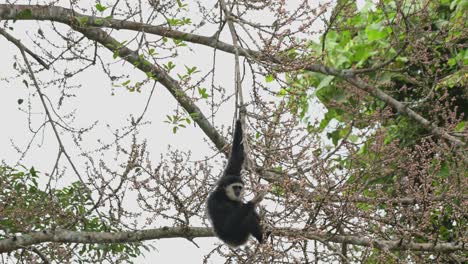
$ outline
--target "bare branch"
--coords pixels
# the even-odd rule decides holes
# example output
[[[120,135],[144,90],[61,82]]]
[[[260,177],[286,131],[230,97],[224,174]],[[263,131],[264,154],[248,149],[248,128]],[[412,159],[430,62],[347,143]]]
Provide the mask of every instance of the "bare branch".
[[[51,262],[47,257],[45,254],[35,247],[30,247],[26,249],[29,250],[35,253],[40,257],[44,264],[50,264]]]
[[[47,242],[68,243],[88,244],[95,243],[122,243],[139,242],[149,240],[169,238],[186,238],[190,239],[204,237],[213,237],[214,234],[210,228],[198,227],[165,227],[161,228],[135,231],[115,232],[81,232],[65,230],[52,230],[40,232],[33,232],[24,234],[11,238],[0,240],[0,253],[10,252],[15,250],[33,245]],[[426,243],[404,242],[400,239],[396,240],[370,239],[365,237],[349,235],[336,235],[318,231],[305,231],[298,229],[278,228],[273,230],[272,235],[279,236],[284,236],[294,238],[304,238],[323,242],[346,243],[358,246],[369,247],[387,250],[407,250],[445,253],[463,250],[466,250],[463,243]]]
[[[0,34],[2,35],[8,40],[13,43],[17,46],[20,47],[27,53],[31,56],[40,64],[46,69],[50,69],[49,68],[48,64],[44,62],[41,58],[25,46],[17,39],[12,36],[4,30],[5,29],[0,28]]]
[[[21,46],[19,40],[18,42],[14,42],[20,50],[24,60],[29,72],[31,78],[35,87],[47,116],[47,118],[52,128],[56,138],[60,147],[59,151],[63,152],[65,156],[69,162],[73,170],[78,177],[81,182],[85,183],[70,156],[66,150],[65,146],[56,127],[55,123],[45,101],[45,97],[40,88],[31,66],[28,60],[22,45]]]

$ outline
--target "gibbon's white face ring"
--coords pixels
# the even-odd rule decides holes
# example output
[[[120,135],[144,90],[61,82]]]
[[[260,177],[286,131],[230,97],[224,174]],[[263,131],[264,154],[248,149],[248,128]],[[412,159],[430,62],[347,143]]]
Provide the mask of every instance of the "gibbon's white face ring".
[[[230,199],[234,201],[241,201],[243,197],[244,191],[244,185],[241,183],[232,183],[225,188],[226,196]]]

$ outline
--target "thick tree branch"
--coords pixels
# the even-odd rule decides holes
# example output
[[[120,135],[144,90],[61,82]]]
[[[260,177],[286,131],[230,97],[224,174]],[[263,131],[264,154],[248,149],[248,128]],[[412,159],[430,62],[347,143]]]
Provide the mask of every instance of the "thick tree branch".
[[[417,243],[410,241],[402,241],[401,239],[395,240],[372,239],[364,237],[349,235],[342,235],[328,234],[324,232],[314,231],[309,231],[301,232],[296,229],[285,228],[276,230],[275,230],[274,234],[285,236],[298,237],[298,233],[303,238],[325,242],[344,243],[360,246],[376,248],[384,250],[407,250],[416,251],[437,252],[446,253],[461,250],[465,251],[466,249],[464,243]]]
[[[138,242],[148,240],[167,238],[185,238],[206,237],[210,237],[214,236],[213,232],[208,228],[195,227],[187,228],[176,227],[172,228],[164,227],[163,228],[142,230],[138,231],[116,232],[81,232],[65,230],[49,230],[41,232],[35,232],[27,233],[7,239],[0,240],[0,253],[10,252],[17,249],[27,247],[33,245],[47,242],[68,243],[78,243],[82,244],[97,243],[123,243]]]
[[[82,18],[86,17],[86,26],[101,27],[108,27],[116,29],[124,29],[136,31],[143,31],[147,33],[177,39],[182,39],[189,42],[205,45],[230,53],[235,54],[236,47],[218,40],[214,37],[208,37],[171,29],[161,26],[155,26],[143,23],[83,15],[66,8],[53,6],[25,5],[16,5],[0,4],[0,19],[7,20],[15,19],[28,20],[47,20],[54,21],[70,25],[76,24]],[[381,90],[368,84],[356,76],[352,69],[343,71],[318,64],[305,66],[305,70],[336,76],[342,78],[356,87],[367,92],[385,102],[398,111],[407,115],[422,125],[434,134],[448,140],[459,147],[465,145],[461,140],[448,134],[445,130],[437,126]],[[281,63],[281,59],[273,57],[265,57],[261,52],[249,50],[238,47],[239,55],[251,57],[258,60],[269,61],[275,63]],[[226,141],[222,139],[218,139],[213,142],[220,151],[225,146]],[[213,140],[213,133],[218,133],[212,128],[208,137]],[[199,124],[206,134],[208,126]],[[169,91],[174,94],[172,89],[168,87]],[[179,101],[184,108],[183,103]],[[176,85],[178,83],[173,80]]]
[[[429,197],[424,197],[424,199],[419,199],[410,197],[388,198],[390,197],[380,198],[377,197],[373,198],[362,196],[351,196],[349,197],[345,196],[341,196],[338,194],[329,194],[326,198],[326,203],[335,203],[339,204],[350,203],[363,203],[380,205],[385,204],[400,205],[405,206],[426,203],[441,202],[453,199],[460,199],[465,202],[468,198],[468,195],[444,195]],[[312,195],[311,201],[316,202],[320,199],[324,199],[319,195],[314,195],[314,193],[310,193],[311,197]]]
[[[383,91],[375,87],[370,85],[357,76],[355,76],[344,79],[348,82],[352,84],[356,87],[365,91],[369,93],[383,101],[389,105],[400,113],[404,113],[411,118],[416,121],[433,134],[443,138],[458,146],[463,146],[464,144],[461,140],[449,134],[443,129],[439,127],[434,123],[426,119],[422,116],[415,112],[411,109],[401,102],[395,99]]]
[[[335,69],[321,65],[309,65],[304,68],[305,70],[322,73],[328,75],[332,75],[341,78],[361,90],[368,92],[373,96],[383,101],[400,113],[404,113],[411,118],[416,121],[433,134],[443,138],[458,146],[463,146],[466,144],[459,139],[450,135],[444,130],[417,113],[399,101],[395,99],[378,88],[367,83],[357,76],[353,70],[341,70]]]
[[[235,52],[235,47],[227,43],[217,40],[216,36],[209,37],[185,32],[172,29],[162,26],[156,26],[139,22],[84,15],[73,11],[67,8],[55,6],[27,5],[18,5],[0,4],[0,19],[5,20],[10,20],[14,19],[23,20],[45,20],[58,22],[70,25],[74,21],[80,20],[85,21],[87,26],[100,27],[106,27],[116,29],[121,29],[135,31],[142,31],[147,33],[174,39],[184,40],[188,42],[214,47],[219,50],[234,54]],[[260,52],[239,48],[240,56],[247,56],[260,57]],[[19,14],[25,14],[26,12],[31,15],[25,16],[19,16]]]
[[[214,234],[210,228],[198,227],[183,228],[181,227],[163,227],[163,228],[121,232],[82,232],[63,230],[48,230],[41,232],[35,232],[27,233],[7,239],[0,240],[0,253],[10,252],[22,248],[34,245],[48,242],[88,244],[93,243],[124,243],[139,242],[149,240],[169,238],[186,238],[191,239],[205,237],[213,237]],[[417,243],[409,241],[395,240],[372,239],[360,236],[348,235],[338,235],[317,231],[304,231],[300,229],[278,228],[272,232],[272,235],[321,241],[322,242],[345,243],[359,246],[376,248],[384,250],[404,250],[434,252],[446,253],[455,251],[466,250],[464,243]]]
[[[73,19],[77,18],[77,13],[73,18],[73,13],[68,9],[60,7],[54,7],[19,5],[0,5],[0,19],[14,19],[19,14],[26,13],[31,14],[25,10],[31,10],[32,15],[28,15],[26,19],[50,20],[64,23],[70,26],[75,30],[80,32],[91,40],[97,41],[112,52],[117,52],[119,56],[145,73],[151,73],[161,84],[165,86],[168,90],[185,110],[190,113],[193,119],[210,139],[218,149],[226,154],[225,147],[228,143],[210,123],[206,117],[198,107],[190,98],[173,78],[162,69],[139,56],[137,52],[126,47],[122,47],[121,43],[112,37],[103,30],[99,28],[78,25],[78,22]],[[98,18],[88,17],[92,20],[89,24],[94,25],[92,21],[96,21]],[[125,24],[125,21],[120,22]]]
[[[97,41],[112,52],[117,52],[120,57],[145,73],[151,73],[152,76],[164,86],[168,89],[168,90],[184,109],[191,115],[194,120],[215,145],[218,150],[225,152],[225,147],[228,143],[211,124],[204,114],[179,85],[177,81],[175,80],[162,69],[146,60],[135,51],[121,45],[121,43],[116,40],[103,30],[98,28],[83,27],[72,25],[74,29],[80,32],[90,39]]]

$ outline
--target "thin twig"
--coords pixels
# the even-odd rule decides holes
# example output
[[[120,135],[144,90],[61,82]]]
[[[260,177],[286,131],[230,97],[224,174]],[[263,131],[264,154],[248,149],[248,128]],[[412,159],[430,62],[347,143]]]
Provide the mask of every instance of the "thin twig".
[[[57,140],[59,144],[60,151],[62,151],[64,155],[65,155],[71,166],[73,170],[83,184],[85,182],[81,176],[66,150],[58,131],[55,125],[55,123],[49,110],[45,101],[45,98],[40,89],[39,85],[29,62],[25,53],[25,51],[22,45],[17,45],[17,46],[20,50],[24,60],[29,72],[30,76],[37,91],[42,104],[45,111],[50,124],[53,130]]]
[[[5,31],[4,29],[0,28],[0,34],[2,35],[8,40],[14,44],[18,47],[21,47],[24,51],[30,55],[40,64],[44,67],[44,68],[49,69],[49,65],[43,61],[40,57],[33,52],[22,44],[19,40],[15,38]]]

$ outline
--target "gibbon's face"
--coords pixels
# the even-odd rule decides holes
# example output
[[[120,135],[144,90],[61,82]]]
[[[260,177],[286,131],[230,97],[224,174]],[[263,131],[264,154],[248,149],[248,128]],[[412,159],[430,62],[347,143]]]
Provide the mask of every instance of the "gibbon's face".
[[[228,198],[234,201],[241,201],[243,196],[244,190],[244,185],[241,183],[233,183],[226,186],[225,191]]]

